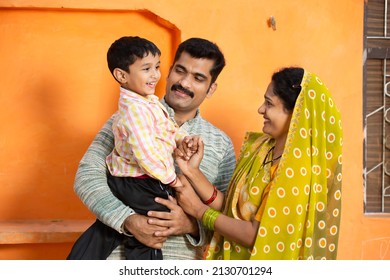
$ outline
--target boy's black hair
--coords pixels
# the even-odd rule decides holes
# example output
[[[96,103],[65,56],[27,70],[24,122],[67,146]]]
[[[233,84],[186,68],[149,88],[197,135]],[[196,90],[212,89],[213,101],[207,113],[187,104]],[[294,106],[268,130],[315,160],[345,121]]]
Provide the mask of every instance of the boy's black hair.
[[[154,56],[159,55],[160,57],[161,52],[157,46],[152,42],[146,39],[135,36],[126,36],[118,39],[113,43],[108,50],[107,55],[107,61],[110,72],[112,73],[115,68],[121,69],[127,72],[129,71],[129,66],[133,64],[137,58],[142,58],[146,56],[150,53]]]

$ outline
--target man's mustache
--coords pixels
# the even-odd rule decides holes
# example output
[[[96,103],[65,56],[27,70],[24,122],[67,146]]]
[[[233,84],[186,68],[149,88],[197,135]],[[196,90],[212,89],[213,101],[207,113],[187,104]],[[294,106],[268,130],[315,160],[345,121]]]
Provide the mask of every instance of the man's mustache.
[[[184,93],[192,98],[194,97],[194,93],[191,91],[182,87],[182,86],[178,84],[174,84],[171,88],[171,90],[176,91],[176,90],[180,91]]]

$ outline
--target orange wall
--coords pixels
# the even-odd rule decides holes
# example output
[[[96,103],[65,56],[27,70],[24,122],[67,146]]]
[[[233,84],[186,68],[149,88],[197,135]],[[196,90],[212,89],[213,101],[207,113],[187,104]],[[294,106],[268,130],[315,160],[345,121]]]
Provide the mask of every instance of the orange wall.
[[[362,68],[364,0],[333,1],[329,0],[270,1],[262,0],[216,0],[208,1],[182,0],[52,1],[10,1],[0,4],[0,79],[2,86],[0,97],[1,104],[0,149],[3,159],[0,165],[0,219],[81,219],[93,217],[73,193],[73,180],[80,159],[99,128],[117,107],[117,86],[106,68],[105,53],[111,42],[120,36],[134,34],[149,38],[162,48],[162,73],[166,74],[177,42],[195,36],[207,38],[218,43],[226,56],[227,64],[218,81],[218,88],[213,97],[202,105],[202,114],[230,135],[238,152],[245,131],[261,129],[262,120],[257,111],[272,72],[281,66],[300,65],[316,73],[326,82],[342,112],[344,131],[343,209],[339,253],[339,259],[390,259],[387,245],[390,240],[390,220],[379,217],[368,217],[363,214],[362,147],[363,140],[362,121]],[[7,248],[2,258],[42,258],[42,256],[24,253],[26,250]],[[266,20],[273,15],[276,21],[276,31],[269,27]],[[61,247],[62,255],[50,255],[50,258],[62,258],[68,248]],[[158,89],[162,97],[165,83],[163,79]]]

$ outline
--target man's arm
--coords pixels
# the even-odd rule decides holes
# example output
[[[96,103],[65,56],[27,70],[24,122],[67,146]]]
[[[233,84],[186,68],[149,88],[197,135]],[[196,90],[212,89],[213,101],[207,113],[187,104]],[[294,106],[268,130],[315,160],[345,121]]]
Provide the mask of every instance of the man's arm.
[[[123,234],[122,225],[126,218],[135,213],[132,209],[124,204],[116,197],[112,193],[107,183],[106,169],[106,158],[114,147],[114,137],[112,131],[112,125],[113,117],[111,117],[99,132],[89,147],[81,161],[78,168],[75,179],[74,189],[76,193],[82,201],[97,217],[100,221]]]

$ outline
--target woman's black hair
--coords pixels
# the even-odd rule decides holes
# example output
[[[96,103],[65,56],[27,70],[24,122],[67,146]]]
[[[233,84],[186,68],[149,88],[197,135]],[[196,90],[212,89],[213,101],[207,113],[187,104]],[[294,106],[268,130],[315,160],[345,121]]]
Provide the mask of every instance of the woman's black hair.
[[[287,111],[292,112],[294,108],[297,98],[301,90],[301,86],[300,86],[304,73],[304,69],[299,67],[286,67],[288,68],[283,68],[272,75],[273,88],[274,94],[282,100],[284,107]]]

